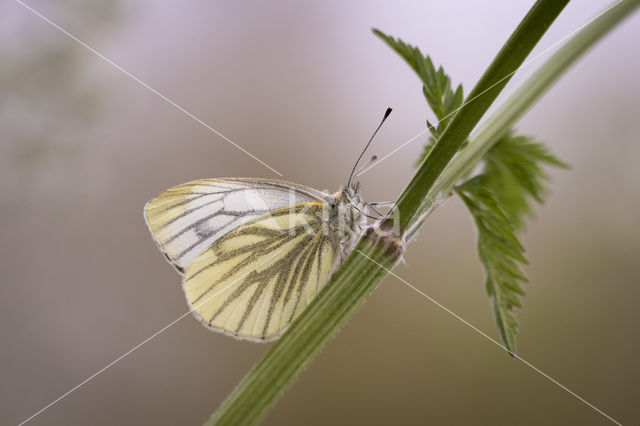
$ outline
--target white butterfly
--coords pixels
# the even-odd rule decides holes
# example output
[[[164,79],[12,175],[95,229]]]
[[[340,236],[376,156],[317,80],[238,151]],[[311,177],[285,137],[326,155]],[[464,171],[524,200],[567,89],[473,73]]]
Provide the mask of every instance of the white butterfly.
[[[239,178],[198,180],[171,188],[149,202],[145,207],[146,222],[156,242],[171,264],[183,275],[183,287],[189,304],[198,319],[209,328],[241,338],[265,341],[277,338],[304,309],[320,290],[335,267],[340,263],[343,253],[350,250],[366,220],[358,186],[352,186],[332,195],[303,186],[275,180]]]
[[[196,180],[168,189],[145,205],[144,211],[146,222],[157,244],[168,260],[183,276],[183,286],[189,306],[200,321],[210,329],[244,339],[266,341],[277,339],[319,292],[333,271],[354,245],[367,217],[358,184],[351,186],[351,179],[364,150],[355,165],[345,188],[333,195],[300,185],[268,179],[234,178]],[[373,136],[392,110],[388,110]]]

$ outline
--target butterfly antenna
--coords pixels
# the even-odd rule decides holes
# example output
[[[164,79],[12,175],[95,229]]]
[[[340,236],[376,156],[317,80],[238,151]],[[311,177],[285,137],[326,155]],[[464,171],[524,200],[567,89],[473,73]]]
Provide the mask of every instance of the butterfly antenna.
[[[361,172],[363,170],[367,168],[372,164],[378,159],[378,156],[377,155],[373,155],[369,160],[369,161],[365,163],[358,169],[357,170],[354,175],[357,177]]]
[[[349,188],[354,174],[357,167],[364,154],[368,148],[372,141],[375,136],[381,127],[392,111],[392,107],[388,107],[386,111],[383,118],[371,137],[355,163],[351,173],[349,177],[348,182],[346,188]]]

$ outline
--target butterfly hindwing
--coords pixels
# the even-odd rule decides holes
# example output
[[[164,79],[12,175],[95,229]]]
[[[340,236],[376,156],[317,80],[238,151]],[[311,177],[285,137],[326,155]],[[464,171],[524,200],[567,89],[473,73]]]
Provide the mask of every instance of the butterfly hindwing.
[[[227,179],[207,179],[192,181],[169,189],[145,205],[145,218],[155,240],[167,259],[180,273],[184,273],[193,261],[216,240],[231,230],[267,212],[289,205],[305,202],[317,202],[323,200],[326,194],[303,186],[274,180],[237,178]]]
[[[323,228],[327,223],[327,203],[315,201],[301,203],[277,209],[257,217],[235,228],[219,238],[195,259],[186,272],[183,283],[188,303],[200,321],[210,328],[242,338],[261,341],[277,338],[310,302],[323,286],[339,258],[340,235]]]

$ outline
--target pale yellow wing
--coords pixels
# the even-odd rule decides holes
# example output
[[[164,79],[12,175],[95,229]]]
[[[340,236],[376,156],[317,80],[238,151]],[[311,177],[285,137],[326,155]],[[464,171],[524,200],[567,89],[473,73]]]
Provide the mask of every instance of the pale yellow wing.
[[[336,233],[327,232],[323,225],[327,223],[327,204],[320,202],[309,202],[278,209],[258,217],[234,229],[217,240],[192,263],[184,276],[183,285],[187,300],[197,318],[209,328],[244,339],[264,341],[276,339],[304,309],[323,286],[339,258],[340,238]]]
[[[274,180],[242,178],[224,178],[222,179],[206,179],[189,182],[169,189],[146,204],[144,211],[146,222],[157,244],[168,260],[180,273],[184,273],[195,259],[215,241],[230,230],[260,215],[278,208],[303,202],[316,202],[324,200],[327,194],[296,184]]]

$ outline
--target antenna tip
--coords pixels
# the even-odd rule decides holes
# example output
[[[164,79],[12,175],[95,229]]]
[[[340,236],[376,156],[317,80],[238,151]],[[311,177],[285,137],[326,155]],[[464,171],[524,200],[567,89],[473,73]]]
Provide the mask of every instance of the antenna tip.
[[[393,109],[392,107],[388,107],[385,113],[384,118],[385,119],[389,116]]]

